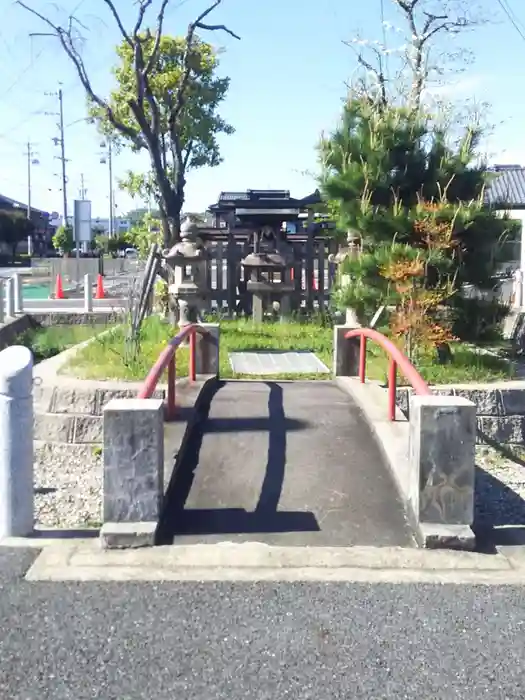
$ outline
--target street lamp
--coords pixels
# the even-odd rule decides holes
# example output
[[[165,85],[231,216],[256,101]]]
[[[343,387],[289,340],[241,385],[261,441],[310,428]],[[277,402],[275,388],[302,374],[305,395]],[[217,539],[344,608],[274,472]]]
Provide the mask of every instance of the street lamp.
[[[103,140],[100,145],[103,148],[107,148],[107,152],[100,157],[100,164],[108,164],[109,174],[109,238],[113,238],[115,233],[114,228],[114,203],[113,184],[112,143],[111,138],[107,138],[107,142]]]

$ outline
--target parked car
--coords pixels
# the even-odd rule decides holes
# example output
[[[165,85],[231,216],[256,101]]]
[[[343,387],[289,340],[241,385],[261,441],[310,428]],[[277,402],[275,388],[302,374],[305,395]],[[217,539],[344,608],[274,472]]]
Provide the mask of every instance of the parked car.
[[[137,249],[133,248],[127,248],[123,251],[121,251],[121,256],[127,259],[134,260],[138,259],[138,253]]]

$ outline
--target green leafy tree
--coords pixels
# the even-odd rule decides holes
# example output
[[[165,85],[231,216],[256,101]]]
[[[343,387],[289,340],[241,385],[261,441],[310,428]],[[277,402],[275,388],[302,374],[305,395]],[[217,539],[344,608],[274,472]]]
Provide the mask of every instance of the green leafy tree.
[[[217,54],[211,46],[200,39],[197,32],[222,30],[239,40],[237,35],[222,24],[208,24],[209,15],[221,4],[222,0],[213,0],[189,26],[183,39],[164,35],[164,17],[171,0],[159,1],[155,30],[148,30],[145,25],[147,12],[155,3],[151,0],[138,1],[137,18],[129,31],[112,0],[104,0],[123,40],[117,50],[119,62],[115,70],[116,88],[106,99],[95,91],[82,56],[78,29],[83,25],[70,18],[61,26],[24,2],[18,0],[18,4],[40,19],[56,37],[74,66],[87,95],[93,114],[103,131],[138,151],[146,151],[149,155],[154,192],[160,209],[164,240],[166,244],[180,236],[180,215],[184,202],[186,174],[190,168],[217,165],[220,161],[217,137],[233,129],[219,117],[217,110],[227,91],[230,80],[217,78],[215,74],[218,64]]]
[[[129,247],[131,240],[129,234],[124,234],[114,237],[110,237],[108,240],[108,252],[113,255],[117,255],[121,251],[128,247]]]
[[[218,55],[212,46],[195,37],[191,47],[191,76],[188,84],[186,105],[178,117],[176,138],[172,138],[173,133],[174,98],[184,76],[184,65],[187,43],[184,37],[162,36],[157,55],[148,84],[158,103],[160,174],[152,158],[152,169],[146,173],[135,173],[131,171],[119,185],[133,196],[158,202],[166,231],[165,242],[168,243],[168,227],[170,218],[177,228],[180,224],[180,213],[183,205],[186,175],[190,170],[205,166],[214,167],[222,162],[218,140],[220,134],[232,134],[234,130],[218,113],[218,107],[225,97],[229,86],[229,78],[217,77],[216,72],[219,66]],[[114,116],[136,135],[124,140],[136,149],[145,148],[139,145],[141,129],[131,105],[130,98],[135,88],[134,54],[131,46],[125,40],[117,49],[119,63],[114,72],[118,88],[111,93],[110,103]],[[91,111],[105,133],[115,138],[119,133],[97,105]],[[155,39],[150,35],[142,34],[144,57],[151,57]],[[146,107],[147,114],[151,119],[151,108]]]
[[[481,133],[476,124],[467,126],[457,143],[425,113],[408,108],[373,103],[368,99],[356,96],[345,105],[340,125],[320,143],[320,153],[322,166],[321,185],[324,194],[337,218],[339,231],[354,230],[360,236],[362,254],[356,259],[345,262],[336,298],[341,306],[353,306],[366,320],[380,304],[392,303],[392,287],[381,274],[396,244],[422,249],[416,223],[421,219],[421,205],[436,209],[436,224],[452,227],[453,245],[425,266],[425,287],[431,289],[448,277],[459,290],[463,284],[472,284],[481,289],[491,289],[494,285],[493,277],[507,235],[511,230],[507,222],[483,206],[483,194],[486,180],[484,165],[477,156],[477,146]],[[452,295],[445,303],[453,307],[458,295]]]
[[[152,244],[156,243],[162,246],[163,242],[162,226],[159,219],[150,214],[145,214],[142,218],[133,225],[127,235],[130,244],[137,249],[140,258],[146,258]]]
[[[0,210],[0,242],[4,243],[10,247],[13,261],[15,260],[18,246],[21,242],[28,239],[28,237],[33,235],[35,229],[34,225],[25,215],[20,212],[12,212]]]
[[[72,226],[68,225],[61,225],[57,230],[52,239],[53,246],[57,251],[61,252],[64,256],[68,256],[72,252],[75,247],[74,235]]]
[[[109,238],[107,234],[102,230],[103,232],[95,235],[94,238],[95,249],[99,251],[104,254],[107,254],[109,251]]]

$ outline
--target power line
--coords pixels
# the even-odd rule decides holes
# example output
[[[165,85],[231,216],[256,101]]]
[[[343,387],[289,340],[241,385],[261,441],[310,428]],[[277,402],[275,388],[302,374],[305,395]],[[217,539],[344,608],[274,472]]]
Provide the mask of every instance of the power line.
[[[507,0],[497,0],[499,5],[507,17],[522,39],[525,41],[525,27],[508,4]]]
[[[12,127],[0,134],[0,139],[5,139],[12,142],[8,135],[17,131],[22,127],[26,125],[36,117],[41,115],[42,111],[48,106],[50,100],[49,95],[40,107],[40,108],[30,113],[23,119],[19,121]],[[69,95],[82,86],[77,76],[63,89],[63,93]],[[106,57],[94,71],[92,77],[99,74],[103,70],[107,68],[108,62]]]
[[[0,102],[4,101],[7,96],[13,91],[18,84],[21,79],[31,70],[36,60],[38,60],[44,51],[46,49],[42,49],[31,61],[18,75],[12,83],[5,90],[0,97]]]

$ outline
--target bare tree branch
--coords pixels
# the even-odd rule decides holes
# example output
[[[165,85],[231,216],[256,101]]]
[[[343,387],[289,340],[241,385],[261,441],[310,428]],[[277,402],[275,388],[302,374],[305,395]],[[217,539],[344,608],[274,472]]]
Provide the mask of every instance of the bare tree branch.
[[[177,222],[184,199],[185,173],[190,163],[193,145],[189,143],[184,152],[181,145],[182,121],[192,77],[192,56],[197,41],[196,30],[223,31],[237,39],[241,38],[224,24],[210,24],[204,21],[223,1],[215,0],[188,26],[182,60],[181,77],[171,103],[167,105],[169,112],[169,137],[162,133],[161,122],[161,109],[150,83],[150,76],[158,59],[163,32],[165,14],[170,0],[160,0],[154,37],[149,29],[143,29],[146,14],[154,0],[137,0],[138,12],[132,33],[127,31],[117,10],[115,0],[102,0],[111,14],[123,39],[133,52],[133,66],[135,78],[136,94],[128,100],[128,104],[136,123],[136,129],[130,126],[115,115],[110,102],[95,92],[77,45],[81,38],[75,31],[76,18],[70,16],[64,26],[60,26],[27,4],[26,0],[17,0],[17,4],[43,22],[51,31],[44,35],[58,38],[64,51],[71,61],[88,96],[101,110],[115,131],[127,138],[138,149],[147,149],[161,200],[158,205],[163,213],[163,225],[165,236],[169,239],[170,220],[175,222],[174,235],[178,235]],[[172,163],[168,162],[167,153],[171,153]],[[146,59],[145,50],[149,53]]]
[[[133,31],[133,35],[136,40],[141,30],[147,9],[151,6],[153,0],[139,0],[139,10],[137,20]]]
[[[388,80],[386,75],[383,56],[380,50],[376,47],[370,47],[375,56],[377,66],[375,66],[364,57],[362,52],[357,50],[355,46],[350,42],[343,41],[343,43],[354,51],[358,64],[375,77],[379,91],[379,100],[381,105],[386,106],[388,101]],[[363,92],[365,89],[365,85],[363,85]]]
[[[126,42],[127,42],[131,48],[133,45],[131,38],[125,29],[118,13],[112,0],[103,0],[103,1],[109,9],[123,37]]]
[[[214,2],[198,16],[196,20],[189,25],[186,36],[185,49],[183,59],[183,72],[181,80],[177,90],[174,106],[171,112],[169,122],[170,132],[174,138],[178,120],[183,109],[185,101],[186,93],[192,71],[190,59],[196,30],[199,28],[207,29],[209,25],[203,24],[203,20],[213,12],[222,2],[222,0],[214,0]],[[226,31],[237,39],[241,38],[222,25],[218,25],[216,29]]]
[[[154,45],[153,49],[145,68],[145,74],[149,75],[158,56],[163,29],[165,11],[170,0],[163,0],[157,18],[157,27]]]
[[[475,18],[472,14],[472,6],[469,0],[454,0],[450,2],[434,0],[391,0],[397,7],[406,24],[407,46],[401,56],[401,68],[398,68],[395,79],[389,83],[394,91],[400,83],[399,77],[406,78],[401,87],[410,94],[403,93],[409,105],[416,109],[420,107],[423,95],[430,82],[438,76],[442,76],[445,70],[444,65],[452,59],[457,61],[459,57],[465,58],[465,52],[455,54],[446,50],[437,55],[436,50],[436,38],[440,35],[453,35],[484,23],[483,19]],[[367,60],[361,52],[357,53],[358,65],[374,75],[380,88],[380,100],[384,102],[385,92],[383,88],[387,87],[385,60],[389,52],[384,46],[382,52],[372,45],[368,47],[375,53],[373,60]],[[386,95],[392,99],[392,90],[387,90]]]
[[[57,25],[43,15],[29,6],[21,0],[17,0],[17,4],[38,18],[53,30],[50,35],[58,38],[65,52],[70,59],[74,66],[81,82],[90,99],[101,108],[114,128],[132,141],[136,146],[140,148],[144,147],[144,141],[135,131],[129,128],[119,120],[116,117],[108,102],[99,96],[94,90],[86,70],[84,62],[76,46],[75,38],[72,31],[72,17],[69,18],[67,30]]]

